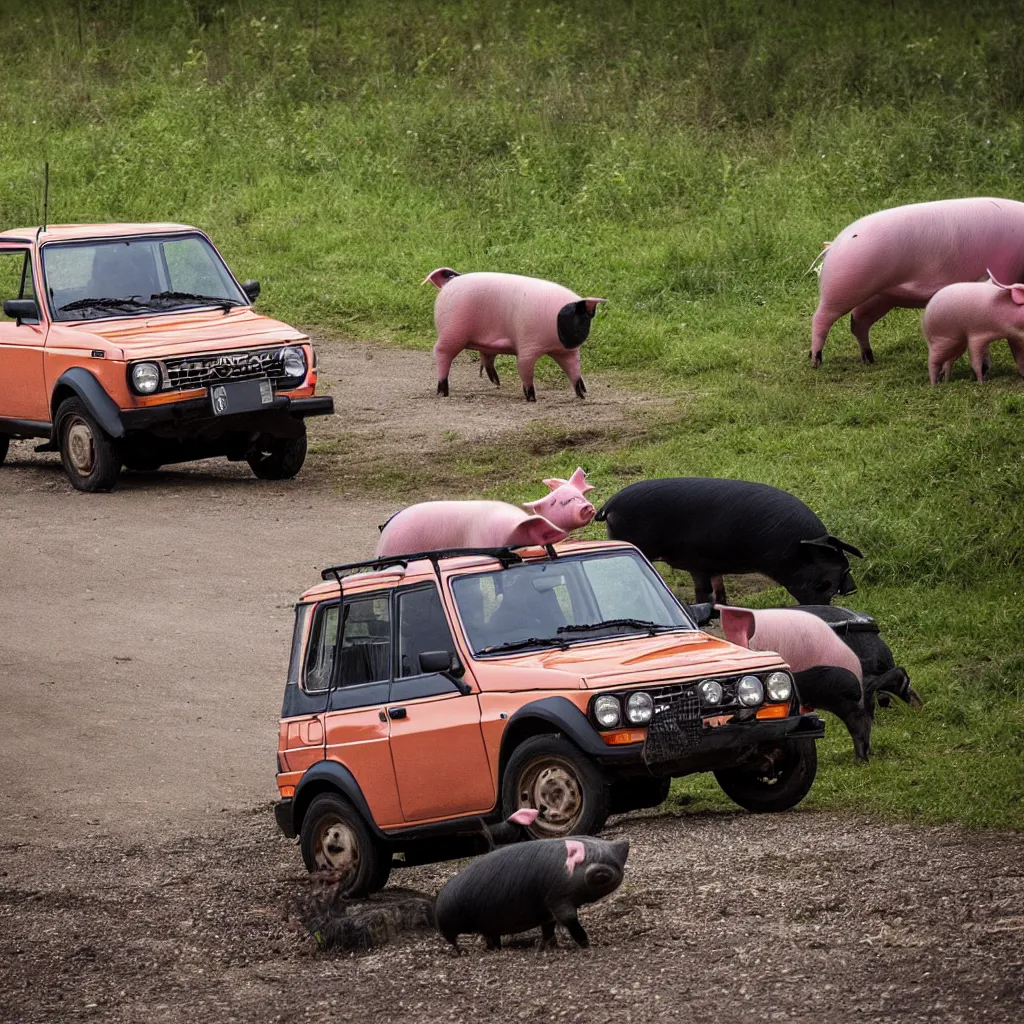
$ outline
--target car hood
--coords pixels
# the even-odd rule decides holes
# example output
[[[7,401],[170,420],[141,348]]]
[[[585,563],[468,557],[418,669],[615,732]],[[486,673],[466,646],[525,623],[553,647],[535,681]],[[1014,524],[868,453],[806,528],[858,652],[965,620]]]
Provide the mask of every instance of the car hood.
[[[123,350],[127,359],[143,357],[158,358],[307,341],[307,336],[286,324],[258,313],[247,306],[224,313],[220,310],[206,310],[85,322],[73,325],[62,323],[61,328],[90,336],[98,336]]]
[[[785,666],[783,659],[773,652],[752,651],[698,631],[665,635],[624,637],[573,645],[565,650],[534,651],[501,657],[473,660],[474,673],[482,690],[579,688],[606,689],[614,686],[692,678],[711,675],[726,675]]]

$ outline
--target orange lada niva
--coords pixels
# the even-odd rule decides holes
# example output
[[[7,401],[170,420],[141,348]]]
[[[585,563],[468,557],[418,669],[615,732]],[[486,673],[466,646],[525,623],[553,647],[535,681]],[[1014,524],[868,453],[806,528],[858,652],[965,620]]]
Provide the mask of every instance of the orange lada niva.
[[[711,770],[727,796],[745,808],[763,812],[790,809],[807,795],[816,774],[816,740],[825,734],[820,718],[801,709],[789,668],[777,654],[746,650],[703,632],[639,550],[621,541],[567,541],[548,547],[419,553],[323,570],[324,582],[303,594],[297,612],[279,734],[276,819],[285,836],[298,837],[307,869],[331,872],[355,895],[384,886],[393,867],[462,857],[487,848],[486,828],[526,807],[540,811],[528,830],[535,838],[599,832],[609,814],[658,805],[667,798],[671,778]]]
[[[298,473],[306,456],[306,417],[333,413],[333,398],[316,396],[316,358],[308,336],[252,309],[260,289],[257,281],[238,282],[205,233],[179,224],[104,224],[53,226],[0,232],[0,462],[5,459],[11,438],[43,438],[40,450],[59,451],[68,480],[80,491],[111,490],[123,467],[147,472],[165,464],[218,456],[246,461],[259,479],[286,479]]]

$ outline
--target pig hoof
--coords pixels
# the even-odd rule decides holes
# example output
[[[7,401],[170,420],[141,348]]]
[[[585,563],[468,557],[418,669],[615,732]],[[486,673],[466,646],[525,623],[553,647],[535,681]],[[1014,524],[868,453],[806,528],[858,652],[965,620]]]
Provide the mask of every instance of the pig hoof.
[[[872,349],[869,346],[862,351],[861,358],[862,363],[866,365],[874,364],[875,360]]]
[[[443,397],[449,397],[449,387],[448,378],[438,381],[437,390],[437,395]]]
[[[990,370],[990,362],[986,360],[982,365],[982,372],[981,379],[983,382],[989,380]]]
[[[487,367],[486,370],[488,378],[496,386],[500,386],[500,379],[496,371],[493,367]]]
[[[527,402],[536,402],[536,396],[534,387],[532,385],[523,389],[525,398]]]
[[[819,368],[822,362],[822,357],[820,353],[816,353],[811,350],[810,356],[810,360],[812,368]]]
[[[584,382],[581,377],[575,384],[575,393],[581,400],[585,397],[587,390]]]

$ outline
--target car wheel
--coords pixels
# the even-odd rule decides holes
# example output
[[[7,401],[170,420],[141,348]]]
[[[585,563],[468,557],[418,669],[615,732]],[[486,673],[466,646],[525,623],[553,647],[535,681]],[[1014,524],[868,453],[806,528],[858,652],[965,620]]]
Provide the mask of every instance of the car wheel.
[[[272,438],[246,455],[246,460],[255,476],[260,479],[272,480],[292,479],[301,469],[307,453],[307,442],[305,426],[303,423],[301,436],[297,438]]]
[[[596,764],[560,734],[546,734],[528,738],[514,750],[505,769],[501,793],[505,818],[521,808],[535,808],[540,812],[528,831],[536,838],[551,838],[579,834],[596,834],[603,827],[609,812],[609,786]]]
[[[115,485],[121,468],[121,459],[114,441],[98,424],[80,399],[76,397],[67,399],[58,406],[55,424],[63,466],[68,479],[76,489],[87,492],[108,491]]]
[[[362,817],[349,801],[333,793],[325,793],[314,797],[303,819],[300,837],[300,846],[304,862],[309,872],[326,872],[338,878],[340,894],[349,898],[363,896],[380,888],[386,883],[390,868],[390,855],[386,869],[382,863],[381,852]]]
[[[815,740],[791,740],[776,748],[769,749],[761,764],[720,770],[714,772],[717,781],[727,796],[743,808],[756,813],[767,813],[787,810],[799,804],[809,791],[815,779],[817,767],[817,753]]]
[[[5,459],[8,452],[10,439],[8,435],[0,435],[0,464],[2,464]]]

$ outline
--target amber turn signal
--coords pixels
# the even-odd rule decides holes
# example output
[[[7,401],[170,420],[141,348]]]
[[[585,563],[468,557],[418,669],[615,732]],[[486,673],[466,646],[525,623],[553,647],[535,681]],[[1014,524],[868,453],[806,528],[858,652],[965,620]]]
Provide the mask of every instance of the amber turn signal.
[[[602,737],[607,744],[614,745],[620,745],[643,741],[646,735],[646,730],[617,730],[612,732],[602,733]]]
[[[763,707],[756,712],[756,719],[777,719],[786,718],[789,713],[789,708],[788,704],[779,704],[775,705],[770,705]]]

